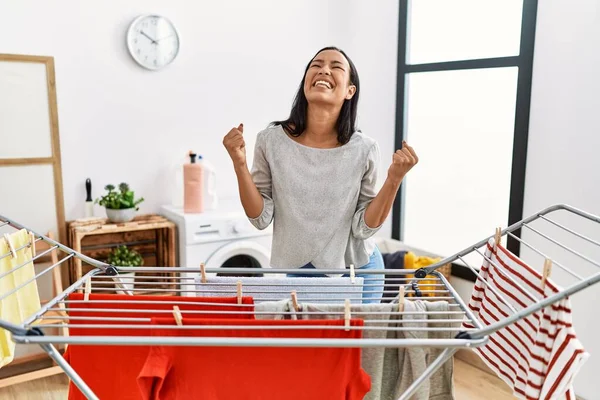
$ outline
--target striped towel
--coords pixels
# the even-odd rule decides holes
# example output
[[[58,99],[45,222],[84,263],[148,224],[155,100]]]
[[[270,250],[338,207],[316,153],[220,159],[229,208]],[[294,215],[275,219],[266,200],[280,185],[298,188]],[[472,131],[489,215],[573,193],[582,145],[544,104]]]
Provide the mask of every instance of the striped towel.
[[[577,338],[572,323],[571,301],[567,297],[492,334],[488,343],[475,349],[485,363],[513,389],[513,393],[516,397],[529,400],[546,399],[574,399],[573,378],[589,356]],[[542,289],[542,275],[499,244],[495,250],[493,237],[487,244],[485,255],[492,260],[492,264],[484,259],[480,275],[476,283],[468,306],[483,325],[490,325],[513,314],[513,312],[482,280],[486,282],[507,302],[518,311],[535,303],[525,292],[539,299],[555,294],[561,290],[552,281],[546,280],[546,288]],[[462,327],[473,328],[471,324],[465,322]],[[512,277],[522,288],[509,279],[506,275]],[[499,272],[500,267],[506,274]]]

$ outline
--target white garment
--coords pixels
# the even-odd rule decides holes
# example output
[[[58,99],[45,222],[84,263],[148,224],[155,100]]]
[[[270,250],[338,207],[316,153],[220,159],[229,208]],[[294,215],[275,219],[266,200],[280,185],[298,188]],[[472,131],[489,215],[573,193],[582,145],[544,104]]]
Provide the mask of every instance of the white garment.
[[[284,277],[280,278],[260,277],[225,277],[207,277],[207,283],[201,283],[200,277],[196,279],[196,296],[209,297],[218,297],[236,295],[238,281],[242,281],[242,292],[244,296],[252,296],[255,302],[266,301],[275,301],[291,297],[291,291],[296,291],[298,300],[314,303],[344,303],[345,299],[349,299],[353,303],[362,303],[364,277],[355,277],[355,283],[351,283],[351,277]]]
[[[514,396],[524,399],[576,399],[572,384],[575,375],[589,355],[576,337],[572,323],[571,304],[567,297],[557,302],[490,335],[490,341],[484,346],[475,349],[487,365],[512,388]],[[530,294],[539,299],[558,293],[560,289],[548,278],[544,291],[541,284],[542,275],[499,244],[494,254],[494,239],[490,238],[485,254],[492,262],[484,261],[468,306],[482,324],[489,325],[502,320],[513,314],[512,310],[500,299],[494,293],[490,286],[516,310],[521,310],[535,303],[525,292],[497,269],[500,268]],[[465,322],[462,327],[473,328],[471,324]]]

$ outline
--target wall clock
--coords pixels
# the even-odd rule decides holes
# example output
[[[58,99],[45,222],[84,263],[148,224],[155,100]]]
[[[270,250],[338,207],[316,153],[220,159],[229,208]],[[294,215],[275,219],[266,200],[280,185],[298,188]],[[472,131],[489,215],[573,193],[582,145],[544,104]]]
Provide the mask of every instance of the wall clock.
[[[175,59],[178,54],[180,46],[180,41],[178,33],[174,25],[166,18],[162,16],[152,14],[140,15],[132,21],[127,32],[127,44],[129,52],[135,61],[141,66],[150,70],[158,70],[168,65]]]

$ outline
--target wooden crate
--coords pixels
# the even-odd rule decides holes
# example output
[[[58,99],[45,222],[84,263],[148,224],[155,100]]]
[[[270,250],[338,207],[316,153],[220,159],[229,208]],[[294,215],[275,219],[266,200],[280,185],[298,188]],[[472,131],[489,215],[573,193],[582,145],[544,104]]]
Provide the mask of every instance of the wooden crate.
[[[144,260],[143,266],[154,267],[173,267],[177,265],[177,230],[174,223],[159,215],[140,215],[130,222],[115,224],[104,218],[71,221],[67,225],[67,231],[69,247],[89,257],[105,262],[110,252],[120,245],[124,245],[140,253]],[[173,274],[166,272],[164,273],[136,273],[136,282],[149,283],[154,282],[154,285],[139,285],[139,288],[159,289],[155,292],[133,290],[135,294],[176,294],[165,291],[175,289]],[[70,266],[70,284],[75,282],[94,267],[74,257]],[[143,276],[163,276],[164,280],[144,280]],[[111,285],[94,285],[98,287],[115,287]],[[99,293],[115,293],[108,291],[99,291]]]

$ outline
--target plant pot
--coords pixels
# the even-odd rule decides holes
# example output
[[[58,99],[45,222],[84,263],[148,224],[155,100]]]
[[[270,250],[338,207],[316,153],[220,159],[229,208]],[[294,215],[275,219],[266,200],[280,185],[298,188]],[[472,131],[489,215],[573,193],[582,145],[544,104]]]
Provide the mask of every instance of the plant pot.
[[[125,290],[121,290],[117,290],[116,293],[119,294],[127,294],[126,290],[129,291],[133,291],[135,287],[134,282],[135,284],[135,272],[123,272],[125,273],[121,273],[114,278],[116,278],[120,279],[120,281],[123,285]],[[118,289],[120,287],[117,285],[114,286]]]
[[[127,222],[131,221],[135,216],[136,212],[136,209],[132,207],[127,209],[112,209],[106,208],[106,212],[108,219],[112,222],[118,223]]]

